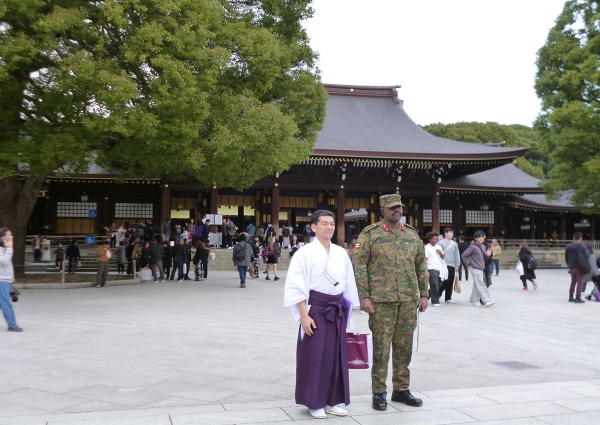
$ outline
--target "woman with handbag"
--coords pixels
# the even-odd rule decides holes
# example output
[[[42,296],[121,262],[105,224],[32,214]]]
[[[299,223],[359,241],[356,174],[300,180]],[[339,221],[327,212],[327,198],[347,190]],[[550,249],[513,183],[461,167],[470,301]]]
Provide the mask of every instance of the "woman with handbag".
[[[534,290],[537,289],[536,277],[535,272],[531,267],[531,259],[533,256],[526,241],[524,241],[520,244],[519,261],[521,262],[523,269],[523,273],[520,277],[523,285],[523,290],[528,290],[527,280],[530,280],[532,282]]]

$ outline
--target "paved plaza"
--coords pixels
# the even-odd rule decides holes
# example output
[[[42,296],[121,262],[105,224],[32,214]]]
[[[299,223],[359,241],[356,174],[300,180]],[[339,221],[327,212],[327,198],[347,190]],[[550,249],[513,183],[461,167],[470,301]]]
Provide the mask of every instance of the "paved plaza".
[[[15,306],[19,324],[26,330],[22,333],[0,332],[0,425],[26,424],[75,425],[116,425],[285,424],[295,421],[306,425],[324,422],[310,418],[305,408],[294,404],[296,324],[282,307],[283,281],[248,280],[246,289],[240,289],[236,272],[212,272],[206,282],[154,283],[103,288],[22,290],[21,300]],[[600,340],[595,322],[600,318],[600,303],[587,302],[581,306],[566,302],[569,277],[566,270],[539,270],[539,290],[523,292],[515,271],[502,270],[490,290],[497,304],[489,308],[467,306],[470,289],[463,281],[463,293],[455,295],[456,304],[433,308],[421,315],[419,345],[411,365],[413,393],[425,400],[421,409],[391,402],[386,412],[376,412],[370,408],[370,370],[351,370],[352,403],[348,408],[351,418],[326,418],[328,424],[457,424],[464,423],[532,425],[600,424]],[[367,316],[354,311],[354,318],[361,330],[368,331]]]

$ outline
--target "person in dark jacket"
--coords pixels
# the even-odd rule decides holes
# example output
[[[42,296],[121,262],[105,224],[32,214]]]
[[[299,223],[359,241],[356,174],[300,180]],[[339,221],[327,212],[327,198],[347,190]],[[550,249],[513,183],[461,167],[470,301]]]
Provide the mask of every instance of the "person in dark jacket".
[[[68,273],[75,273],[76,271],[77,262],[80,261],[80,252],[77,243],[76,239],[73,239],[71,245],[67,248],[66,255],[67,259],[69,263],[68,268]]]
[[[133,271],[133,250],[134,250],[138,240],[136,237],[135,242],[130,242],[126,249],[127,267],[127,275],[132,275]]]
[[[155,282],[158,282],[158,276],[160,273],[160,278],[162,282],[165,282],[165,277],[163,267],[163,259],[164,251],[163,246],[158,243],[156,239],[152,239],[149,249],[150,257],[150,262],[152,270],[153,277]]]
[[[150,244],[148,242],[144,242],[142,246],[141,255],[139,260],[140,262],[140,267],[143,268],[150,267],[151,265],[151,256],[150,252],[149,247]]]
[[[186,252],[184,244],[183,238],[179,238],[172,250],[173,266],[170,279],[174,281],[175,272],[178,271],[178,277],[177,282],[182,282],[184,277],[183,268],[186,261]]]
[[[536,276],[535,271],[530,269],[529,266],[530,261],[533,256],[530,250],[527,242],[523,241],[520,245],[519,259],[522,264],[524,272],[520,277],[523,285],[523,290],[528,290],[527,280],[529,280],[533,283],[534,290],[537,289]]]
[[[164,273],[167,278],[169,278],[173,262],[172,257],[172,249],[168,241],[164,241],[166,242],[163,242],[163,267]]]
[[[261,247],[259,238],[256,234],[251,242],[251,246],[253,251],[252,263],[253,267],[253,272],[251,276],[253,278],[259,278],[259,261],[260,259]]]
[[[246,242],[246,235],[242,233],[239,237],[238,242],[235,246],[233,250],[232,259],[234,266],[236,266],[238,270],[240,278],[240,288],[246,288],[246,276],[248,268],[252,260],[253,252],[252,248],[250,244]],[[238,255],[243,258],[244,259],[238,258]]]
[[[578,269],[578,263],[577,259],[580,252],[587,260],[589,256],[588,250],[582,242],[582,238],[583,236],[581,232],[575,232],[573,236],[574,242],[567,246],[565,252],[565,261],[571,275],[571,283],[569,291],[569,302],[582,303],[586,302],[581,299],[581,294],[586,273]],[[573,297],[576,290],[576,296],[574,299]]]
[[[459,253],[461,257],[461,264],[458,269],[459,275],[459,281],[462,281],[462,271],[464,268],[465,277],[465,281],[468,281],[468,266],[462,260],[462,254],[466,251],[470,244],[465,241],[465,237],[461,234],[458,238],[459,242],[458,245]]]
[[[184,276],[184,280],[191,280],[189,277],[190,265],[192,261],[191,248],[189,244],[189,240],[188,239],[184,239],[185,259],[185,264],[186,266]]]
[[[196,243],[196,251],[193,259],[193,263],[195,267],[195,280],[198,281],[200,280],[200,272],[204,273],[203,274],[203,279],[207,279],[208,262],[209,252],[202,241],[198,240]]]

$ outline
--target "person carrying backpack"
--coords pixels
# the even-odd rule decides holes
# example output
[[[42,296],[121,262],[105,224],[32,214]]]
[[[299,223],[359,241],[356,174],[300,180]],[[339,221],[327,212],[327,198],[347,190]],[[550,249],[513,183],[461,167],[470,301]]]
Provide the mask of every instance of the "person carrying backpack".
[[[581,298],[581,293],[583,289],[583,284],[585,279],[585,275],[590,272],[589,253],[582,241],[583,236],[581,232],[575,232],[573,235],[573,242],[566,247],[565,254],[565,260],[571,276],[571,284],[569,290],[569,297],[568,302],[581,303],[586,303]],[[576,298],[572,297],[576,292]]]
[[[532,282],[534,290],[538,287],[535,280],[536,278],[535,269],[537,269],[537,262],[529,249],[528,242],[523,241],[520,245],[519,259],[523,267],[523,273],[520,277],[523,285],[523,290],[528,290],[527,280],[530,280]]]
[[[253,251],[251,245],[246,242],[246,235],[242,233],[239,236],[238,242],[233,249],[232,260],[234,264],[238,269],[239,274],[240,278],[240,288],[246,288],[246,277],[248,268],[252,260]]]

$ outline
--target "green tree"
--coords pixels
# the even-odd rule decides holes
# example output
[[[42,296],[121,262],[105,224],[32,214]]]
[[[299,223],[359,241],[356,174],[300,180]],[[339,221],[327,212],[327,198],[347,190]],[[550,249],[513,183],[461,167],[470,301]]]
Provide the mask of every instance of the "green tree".
[[[172,180],[190,175],[205,183],[238,188],[248,187],[259,178],[284,170],[309,157],[324,119],[327,94],[321,84],[313,52],[300,22],[311,16],[310,0],[122,0],[109,2],[76,0],[0,0],[0,197],[0,226],[9,226],[15,234],[15,264],[23,265],[26,227],[40,188],[49,173],[83,173],[91,162],[129,176],[147,178],[167,175]]]
[[[543,166],[546,162],[546,157],[537,153],[537,147],[538,141],[536,137],[536,133],[530,128],[522,125],[502,125],[495,122],[488,122],[484,123],[476,122],[457,122],[459,123],[447,124],[437,123],[423,126],[423,129],[436,136],[454,140],[472,143],[496,143],[505,142],[506,147],[528,147],[531,151],[527,153],[525,157],[517,160],[515,165],[523,171],[537,178],[542,179],[546,176]]]
[[[589,213],[600,213],[600,188],[598,181],[600,168],[600,2],[588,0],[567,1],[562,12],[558,17],[555,26],[550,30],[545,44],[538,52],[535,88],[542,105],[536,124],[542,135],[542,148],[552,159],[555,164],[544,187],[551,197],[558,198],[564,191],[572,191],[571,201]]]

